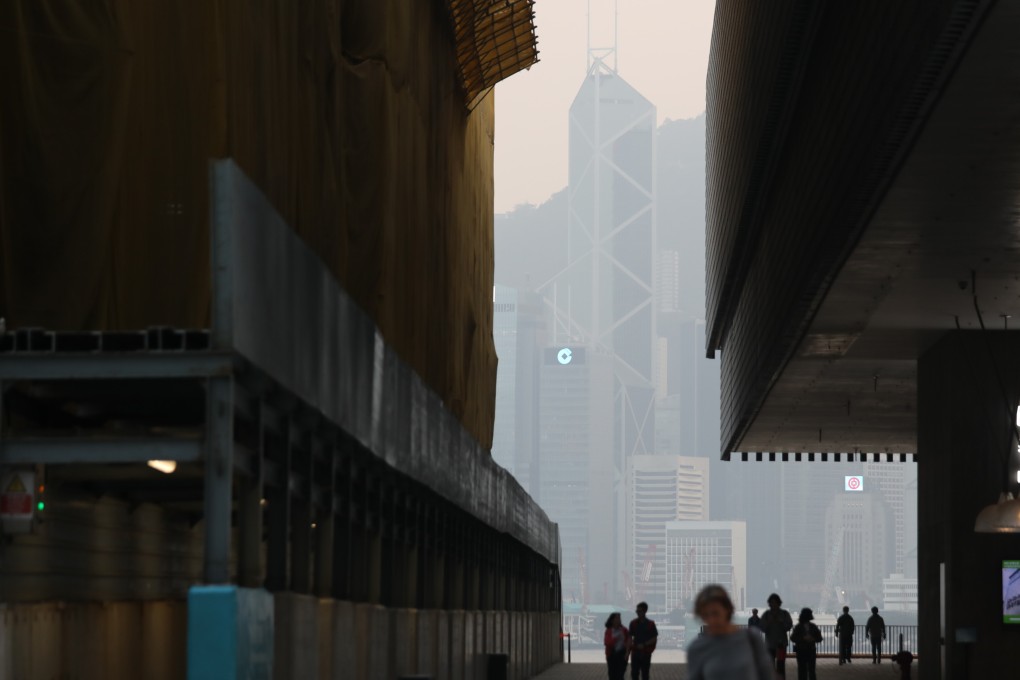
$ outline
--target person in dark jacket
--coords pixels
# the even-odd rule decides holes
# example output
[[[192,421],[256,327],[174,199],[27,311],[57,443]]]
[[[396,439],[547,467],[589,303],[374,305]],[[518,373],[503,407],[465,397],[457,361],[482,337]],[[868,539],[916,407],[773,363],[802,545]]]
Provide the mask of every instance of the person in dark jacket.
[[[878,607],[871,607],[872,616],[868,620],[866,624],[866,635],[869,639],[871,643],[873,664],[881,664],[881,659],[883,641],[886,639],[886,628],[884,620],[878,613]]]
[[[764,633],[766,645],[774,664],[774,669],[780,678],[785,678],[785,662],[788,643],[788,632],[793,628],[793,622],[789,612],[781,608],[782,601],[778,594],[774,593],[768,597],[769,610],[761,617],[761,629]]]
[[[844,606],[842,615],[837,619],[836,626],[836,631],[839,647],[839,664],[842,665],[851,663],[853,639],[855,628],[855,622],[853,618],[849,613],[849,607]]]
[[[798,680],[817,680],[816,668],[817,656],[816,645],[822,641],[822,635],[820,629],[812,622],[814,618],[812,610],[808,608],[803,608],[800,614],[798,623],[793,629],[789,639],[793,642],[797,661]]]
[[[752,615],[749,619],[747,623],[748,628],[754,628],[761,629],[761,620],[758,614],[758,609],[753,607],[752,611]]]
[[[642,680],[648,680],[650,671],[651,659],[657,643],[658,632],[654,621],[647,618],[648,604],[643,601],[636,606],[637,617],[629,623],[629,631],[632,648],[631,658],[632,680],[639,680],[639,675]]]

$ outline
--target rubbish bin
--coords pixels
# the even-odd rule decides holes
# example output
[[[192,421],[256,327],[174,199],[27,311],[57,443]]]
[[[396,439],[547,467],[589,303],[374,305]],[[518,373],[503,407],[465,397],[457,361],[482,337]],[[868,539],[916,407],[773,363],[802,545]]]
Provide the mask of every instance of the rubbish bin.
[[[489,654],[488,657],[486,680],[508,680],[509,656],[505,654]]]

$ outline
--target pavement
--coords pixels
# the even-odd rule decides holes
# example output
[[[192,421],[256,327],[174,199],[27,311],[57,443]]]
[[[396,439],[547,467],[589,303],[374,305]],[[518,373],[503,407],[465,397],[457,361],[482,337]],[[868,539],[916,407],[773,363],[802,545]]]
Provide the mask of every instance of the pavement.
[[[868,678],[899,678],[894,673],[891,662],[885,661],[879,665],[875,665],[864,659],[841,667],[836,659],[819,659],[817,673],[819,680],[854,680]],[[606,680],[607,674],[604,665],[591,663],[560,664],[537,676],[534,680]],[[686,680],[686,667],[682,664],[653,664],[650,680]],[[790,658],[787,663],[786,680],[797,680],[796,661]],[[919,677],[916,661],[912,668],[913,678]],[[628,670],[627,679],[631,678]]]

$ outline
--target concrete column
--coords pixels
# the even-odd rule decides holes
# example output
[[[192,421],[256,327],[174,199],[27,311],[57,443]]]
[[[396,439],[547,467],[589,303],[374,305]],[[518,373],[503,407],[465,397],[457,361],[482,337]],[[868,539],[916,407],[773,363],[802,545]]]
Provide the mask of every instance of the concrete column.
[[[239,480],[237,493],[238,549],[238,581],[241,586],[249,588],[261,587],[264,582],[262,563],[263,524],[264,464],[264,406],[260,400],[257,407],[255,429],[255,438],[252,465],[252,474],[243,476]]]
[[[1005,485],[1004,456],[1017,448],[1009,430],[1015,419],[1015,405],[1020,393],[1020,332],[994,332],[960,331],[947,334],[918,361],[919,645],[921,680],[992,678],[1015,666],[1016,650],[1020,644],[1020,632],[1003,626],[1001,609],[1001,561],[1020,555],[1020,535],[974,534],[975,518],[983,507],[995,501]],[[945,565],[944,598],[942,592],[941,565]],[[976,635],[976,641],[969,645],[963,640]]]
[[[268,501],[268,535],[266,577],[266,586],[270,591],[277,592],[287,590],[290,584],[288,565],[288,558],[290,542],[291,510],[290,478],[292,453],[290,443],[289,424],[281,437],[271,441],[274,445],[273,451],[278,473],[278,477],[276,485],[266,490]]]
[[[231,575],[231,539],[233,483],[234,411],[234,387],[231,378],[210,378],[207,387],[207,407],[204,475],[204,499],[203,503],[205,535],[203,572],[205,583],[229,583]]]

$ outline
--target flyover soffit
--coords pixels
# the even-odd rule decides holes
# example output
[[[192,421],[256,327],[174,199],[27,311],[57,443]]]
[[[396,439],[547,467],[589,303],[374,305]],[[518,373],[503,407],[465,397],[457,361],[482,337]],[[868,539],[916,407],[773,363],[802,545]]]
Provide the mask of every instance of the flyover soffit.
[[[975,274],[977,301],[989,329],[1016,328],[1020,321],[1020,93],[1020,4],[998,2],[986,17],[914,146],[859,241],[828,290],[796,352],[777,377],[764,402],[737,443],[739,451],[915,452],[916,448],[916,360],[945,333],[956,328],[979,330],[971,278]]]

